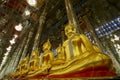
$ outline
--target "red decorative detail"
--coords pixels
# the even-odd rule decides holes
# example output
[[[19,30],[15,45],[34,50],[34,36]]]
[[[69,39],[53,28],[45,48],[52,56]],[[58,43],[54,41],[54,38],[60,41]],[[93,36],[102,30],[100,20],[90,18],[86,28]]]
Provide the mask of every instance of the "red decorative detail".
[[[81,71],[78,71],[71,73],[61,75],[57,75],[47,76],[50,78],[74,78],[87,77],[109,77],[116,76],[116,73],[112,71],[110,71],[108,67],[104,66],[99,66],[97,67],[92,67],[85,69]]]
[[[50,78],[48,79],[57,78],[80,78],[93,77],[115,77],[116,75],[116,73],[112,71],[110,71],[109,67],[105,66],[100,66],[96,67],[92,67],[85,69],[81,71],[78,71],[66,74],[58,75],[48,75],[50,74],[46,75],[37,75],[33,77],[30,77],[30,79],[37,79],[40,78],[38,79],[43,78]]]

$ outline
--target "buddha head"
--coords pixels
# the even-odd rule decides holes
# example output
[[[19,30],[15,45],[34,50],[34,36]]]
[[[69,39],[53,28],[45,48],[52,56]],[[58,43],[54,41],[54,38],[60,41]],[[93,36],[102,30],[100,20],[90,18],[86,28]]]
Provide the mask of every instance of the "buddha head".
[[[35,58],[39,56],[39,50],[37,49],[36,48],[32,54],[32,58]]]
[[[65,27],[65,34],[67,37],[68,38],[69,38],[76,33],[76,27],[75,26],[71,24],[67,24]]]
[[[50,50],[51,46],[51,44],[48,38],[47,43],[46,41],[43,45],[43,49],[42,47],[43,51]]]

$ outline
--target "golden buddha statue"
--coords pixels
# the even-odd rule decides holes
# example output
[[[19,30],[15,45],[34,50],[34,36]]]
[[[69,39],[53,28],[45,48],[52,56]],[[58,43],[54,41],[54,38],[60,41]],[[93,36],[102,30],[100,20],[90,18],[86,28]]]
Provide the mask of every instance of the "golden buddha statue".
[[[49,69],[52,65],[51,66],[53,59],[54,61],[54,53],[50,50],[51,48],[51,44],[48,38],[47,43],[46,41],[43,45],[43,49],[42,47],[43,52],[42,61],[43,61],[42,64],[42,68],[46,68]]]
[[[32,54],[30,61],[29,70],[28,74],[32,74],[36,71],[40,69],[39,60],[40,62],[39,57],[39,52],[37,48]]]
[[[66,35],[68,39],[63,43],[62,49],[61,51],[63,55],[64,53],[65,61],[64,59],[65,63],[64,64],[57,66],[52,66],[51,68],[49,77],[54,77],[54,78],[59,76],[63,77],[67,76],[71,77],[75,77],[76,75],[80,77],[82,76],[86,77],[97,76],[115,76],[114,70],[113,68],[111,59],[105,54],[103,54],[101,50],[96,46],[92,44],[89,40],[84,34],[80,34],[76,33],[76,28],[75,26],[71,24],[67,24],[65,28],[65,35]],[[73,76],[73,73],[77,73],[75,72],[79,72],[79,74],[75,74],[75,76]],[[102,71],[107,73],[104,74],[106,75],[102,75]],[[85,72],[85,70],[90,70],[87,72]],[[104,68],[106,69],[102,70]],[[86,73],[90,72],[89,73],[89,74]],[[102,67],[102,69],[100,68]],[[95,70],[96,69],[98,70]],[[91,72],[93,73],[90,73]]]
[[[55,66],[65,63],[65,56],[61,45],[59,45],[56,49],[56,59],[54,59],[54,61],[52,63],[53,66]]]
[[[48,74],[48,72],[52,65],[52,61],[54,60],[54,55],[52,51],[50,50],[51,48],[51,44],[49,40],[48,38],[47,42],[44,43],[42,48],[43,52],[44,53],[41,53],[39,57],[37,54],[33,54],[32,57],[34,57],[33,61],[34,60],[33,62],[32,60],[30,64],[31,64],[31,68],[30,67],[29,72],[27,76],[26,77],[27,79],[31,78],[30,79],[34,77],[39,77],[37,76],[42,77],[44,75]],[[39,63],[37,59],[36,61],[35,58],[38,58],[39,58]],[[37,64],[37,66],[34,65]],[[31,63],[33,63],[32,65]]]
[[[61,45],[59,45],[56,49],[57,59],[62,60],[66,59],[65,58],[63,53],[64,53]]]

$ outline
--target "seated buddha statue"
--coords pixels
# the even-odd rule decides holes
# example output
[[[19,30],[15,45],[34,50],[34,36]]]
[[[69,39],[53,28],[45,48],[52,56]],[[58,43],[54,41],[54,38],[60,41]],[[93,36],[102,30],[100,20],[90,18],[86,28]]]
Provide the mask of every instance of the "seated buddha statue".
[[[54,59],[54,62],[53,60],[52,65],[56,66],[54,65],[58,66],[57,65],[65,63],[65,57],[61,44],[56,48],[56,59]]]
[[[32,74],[39,69],[40,69],[39,60],[39,52],[37,48],[32,54],[30,61],[29,73],[27,74]]]
[[[59,45],[56,49],[57,59],[62,60],[66,59],[65,58],[63,53],[64,53],[61,45]]]
[[[38,77],[42,77],[44,75],[48,74],[48,72],[52,65],[52,61],[54,60],[54,56],[52,51],[50,50],[51,48],[51,44],[49,40],[48,38],[47,42],[44,43],[42,47],[43,53],[39,54],[41,55],[39,57],[38,54],[35,54],[39,52],[37,52],[33,53],[31,60],[33,61],[30,61],[30,67],[28,75],[26,76],[27,80],[28,78],[32,79],[34,76],[34,78],[40,76]]]
[[[54,53],[50,50],[51,48],[51,44],[48,38],[47,42],[44,43],[42,48],[43,52],[42,57],[42,67],[40,68],[47,70],[50,68],[51,68],[52,64],[52,62],[54,59]]]
[[[50,76],[48,77],[55,77],[53,78],[63,77],[64,79],[65,75],[67,77],[83,77],[81,76],[85,77],[100,76],[113,76],[117,75],[115,74],[111,59],[105,54],[103,53],[102,52],[98,47],[92,44],[89,40],[84,34],[80,34],[76,32],[76,28],[75,26],[71,24],[67,24],[65,27],[65,35],[67,36],[67,40],[65,40],[62,46],[62,48],[61,53],[64,54],[64,62],[65,60],[64,64],[57,66],[52,66],[50,72]],[[104,75],[102,74],[105,73]],[[76,74],[77,73],[79,74]]]

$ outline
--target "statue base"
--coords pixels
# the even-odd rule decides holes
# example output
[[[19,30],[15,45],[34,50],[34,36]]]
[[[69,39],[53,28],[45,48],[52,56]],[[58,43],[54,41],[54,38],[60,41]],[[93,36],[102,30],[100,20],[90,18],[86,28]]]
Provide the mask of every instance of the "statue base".
[[[47,78],[51,79],[60,78],[103,78],[101,77],[106,78],[106,77],[109,78],[113,78],[117,76],[116,73],[111,70],[111,72],[108,67],[104,66],[98,66],[96,67],[92,67],[79,71],[77,71],[70,73],[59,75],[48,75],[50,74],[42,75],[37,75],[30,77],[27,78],[30,79],[34,79]]]

